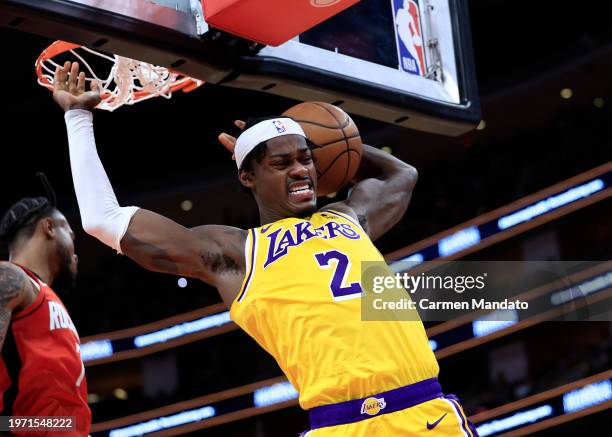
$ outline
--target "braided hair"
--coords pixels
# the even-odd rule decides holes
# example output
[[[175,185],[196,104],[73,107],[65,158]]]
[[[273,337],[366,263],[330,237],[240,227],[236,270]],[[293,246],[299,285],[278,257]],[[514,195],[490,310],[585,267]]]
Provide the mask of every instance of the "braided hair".
[[[56,210],[56,197],[54,192],[46,177],[42,172],[37,174],[46,192],[47,197],[27,197],[20,200],[9,208],[0,221],[0,239],[9,245],[10,250],[19,238],[30,238],[33,234],[39,220],[51,216]]]

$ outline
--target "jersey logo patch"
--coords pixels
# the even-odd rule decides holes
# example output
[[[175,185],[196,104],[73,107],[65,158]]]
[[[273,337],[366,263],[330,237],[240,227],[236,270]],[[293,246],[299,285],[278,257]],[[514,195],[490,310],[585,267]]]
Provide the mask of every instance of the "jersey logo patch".
[[[377,414],[386,407],[386,403],[383,397],[379,399],[374,397],[371,397],[364,400],[361,407],[361,414],[366,414],[372,416]]]

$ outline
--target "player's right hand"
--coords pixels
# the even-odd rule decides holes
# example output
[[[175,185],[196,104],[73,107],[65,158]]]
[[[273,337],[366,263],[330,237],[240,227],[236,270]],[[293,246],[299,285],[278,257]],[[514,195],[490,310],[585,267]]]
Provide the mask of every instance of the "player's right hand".
[[[54,87],[53,98],[64,111],[75,109],[83,109],[91,111],[100,103],[101,99],[98,83],[95,81],[91,81],[91,90],[87,92],[86,87],[85,72],[79,72],[79,66],[77,62],[72,63],[66,62],[63,67],[57,67],[55,72],[53,85]]]

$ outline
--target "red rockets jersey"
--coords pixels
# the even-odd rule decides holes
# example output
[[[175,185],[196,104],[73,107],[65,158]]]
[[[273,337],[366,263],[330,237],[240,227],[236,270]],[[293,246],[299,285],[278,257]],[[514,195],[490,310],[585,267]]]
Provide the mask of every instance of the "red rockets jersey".
[[[75,416],[76,431],[58,433],[63,437],[88,436],[91,420],[91,413],[87,403],[87,388],[83,363],[80,354],[80,339],[64,305],[52,289],[27,270],[23,269],[39,292],[34,302],[26,308],[12,315],[11,322],[3,348],[0,363],[0,415],[25,416]],[[46,434],[37,432],[30,434],[39,436]],[[28,433],[14,433],[22,437]],[[56,431],[46,435],[59,435]]]

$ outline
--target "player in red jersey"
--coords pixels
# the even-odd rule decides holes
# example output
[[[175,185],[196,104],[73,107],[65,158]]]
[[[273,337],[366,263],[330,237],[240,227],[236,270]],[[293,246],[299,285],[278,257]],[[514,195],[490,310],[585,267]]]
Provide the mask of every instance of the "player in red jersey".
[[[75,416],[75,428],[70,432],[15,432],[14,435],[61,435],[67,437],[88,436],[91,421],[91,413],[87,403],[87,390],[84,369],[80,354],[80,343],[78,334],[63,304],[49,284],[54,284],[58,289],[73,283],[77,269],[77,257],[74,250],[74,234],[64,215],[54,206],[54,201],[44,197],[22,199],[8,210],[0,222],[0,236],[9,246],[10,262],[0,261],[0,416]]]

